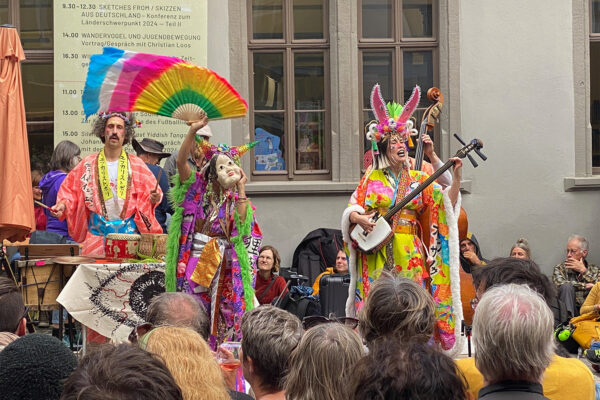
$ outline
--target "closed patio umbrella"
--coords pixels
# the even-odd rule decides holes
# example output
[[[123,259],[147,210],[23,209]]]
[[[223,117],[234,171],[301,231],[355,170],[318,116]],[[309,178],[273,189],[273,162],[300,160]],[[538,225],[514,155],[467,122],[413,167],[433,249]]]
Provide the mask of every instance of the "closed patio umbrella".
[[[35,229],[35,223],[31,179],[30,162],[20,67],[20,62],[26,58],[16,29],[11,27],[0,27],[0,243],[5,239],[16,241],[22,240]]]

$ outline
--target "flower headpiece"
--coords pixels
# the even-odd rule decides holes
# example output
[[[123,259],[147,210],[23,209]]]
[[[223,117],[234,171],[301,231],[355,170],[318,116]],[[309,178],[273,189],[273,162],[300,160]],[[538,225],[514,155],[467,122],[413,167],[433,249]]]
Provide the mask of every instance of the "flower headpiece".
[[[256,141],[250,143],[239,146],[233,146],[231,147],[226,144],[222,143],[215,145],[212,144],[203,138],[197,135],[196,140],[199,151],[203,153],[207,160],[209,160],[215,155],[219,154],[223,154],[229,157],[240,167],[240,158],[247,152],[257,144],[260,142]]]
[[[388,139],[394,135],[398,135],[405,141],[410,141],[410,135],[417,133],[413,131],[413,123],[410,119],[418,105],[420,98],[420,87],[416,85],[409,99],[404,106],[394,102],[385,104],[382,97],[379,84],[376,84],[373,88],[371,95],[371,106],[374,114],[377,120],[371,123],[368,128],[366,135],[367,139],[371,140],[373,145],[373,150],[377,153],[377,143]]]
[[[130,115],[132,118],[132,114],[126,115],[128,114],[117,112],[101,112],[98,114],[100,119],[106,120],[112,117],[117,117],[122,118],[126,125],[130,125]],[[133,125],[138,128],[142,127],[141,121],[137,120],[133,120]]]

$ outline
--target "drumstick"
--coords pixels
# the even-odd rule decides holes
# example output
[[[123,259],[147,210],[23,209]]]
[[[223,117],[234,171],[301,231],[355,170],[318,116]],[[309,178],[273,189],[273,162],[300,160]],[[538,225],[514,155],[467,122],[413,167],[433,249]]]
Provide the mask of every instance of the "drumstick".
[[[36,200],[34,200],[34,203],[46,209],[50,210],[52,209],[48,206]]]
[[[163,171],[162,167],[159,171],[157,178],[157,182],[155,187],[154,190],[155,191],[156,191],[159,185],[159,182]]]

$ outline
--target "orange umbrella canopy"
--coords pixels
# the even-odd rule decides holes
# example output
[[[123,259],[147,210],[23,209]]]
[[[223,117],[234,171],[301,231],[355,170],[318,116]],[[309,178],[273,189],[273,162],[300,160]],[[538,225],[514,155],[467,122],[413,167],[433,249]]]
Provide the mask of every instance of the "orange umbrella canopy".
[[[35,223],[28,142],[20,67],[20,63],[25,57],[17,31],[13,28],[0,27],[0,243],[5,239],[12,241],[22,240],[35,229]]]

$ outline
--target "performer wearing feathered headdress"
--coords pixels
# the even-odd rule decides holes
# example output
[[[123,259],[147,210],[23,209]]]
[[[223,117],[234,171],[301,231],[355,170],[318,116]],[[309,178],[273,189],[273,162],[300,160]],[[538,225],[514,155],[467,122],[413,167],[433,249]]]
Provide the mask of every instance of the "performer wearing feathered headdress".
[[[211,345],[213,349],[224,340],[240,340],[241,318],[245,310],[252,309],[254,300],[253,281],[255,277],[254,268],[263,236],[255,219],[253,208],[245,194],[245,185],[247,178],[240,166],[240,157],[257,143],[232,148],[222,143],[216,146],[201,138],[196,140],[196,132],[208,122],[205,116],[200,121],[192,123],[178,153],[177,165],[178,171],[171,194],[175,212],[170,223],[165,282],[167,291],[184,291],[197,297],[205,307],[211,322]],[[199,152],[204,155],[205,164],[193,174],[186,158],[197,145]]]
[[[350,256],[351,281],[346,311],[347,317],[355,314],[355,290],[359,290],[362,297],[368,296],[370,285],[385,270],[415,281],[424,287],[430,289],[435,301],[437,323],[436,338],[446,350],[451,349],[460,333],[455,327],[460,321],[460,293],[458,273],[458,231],[456,223],[460,207],[460,186],[462,163],[457,157],[451,185],[444,191],[436,182],[425,189],[394,216],[391,225],[393,237],[387,244],[373,254],[362,253],[352,242],[350,232],[357,223],[368,233],[374,226],[370,219],[376,211],[383,215],[429,177],[426,173],[410,169],[407,145],[413,126],[409,119],[419,103],[421,89],[417,86],[404,106],[396,103],[385,104],[380,93],[379,85],[374,86],[371,96],[371,105],[377,120],[368,127],[367,138],[372,142],[373,164],[366,172],[350,199],[349,204],[342,217],[342,231]],[[423,212],[429,212],[430,228],[430,248],[425,248],[419,235],[418,217]]]

